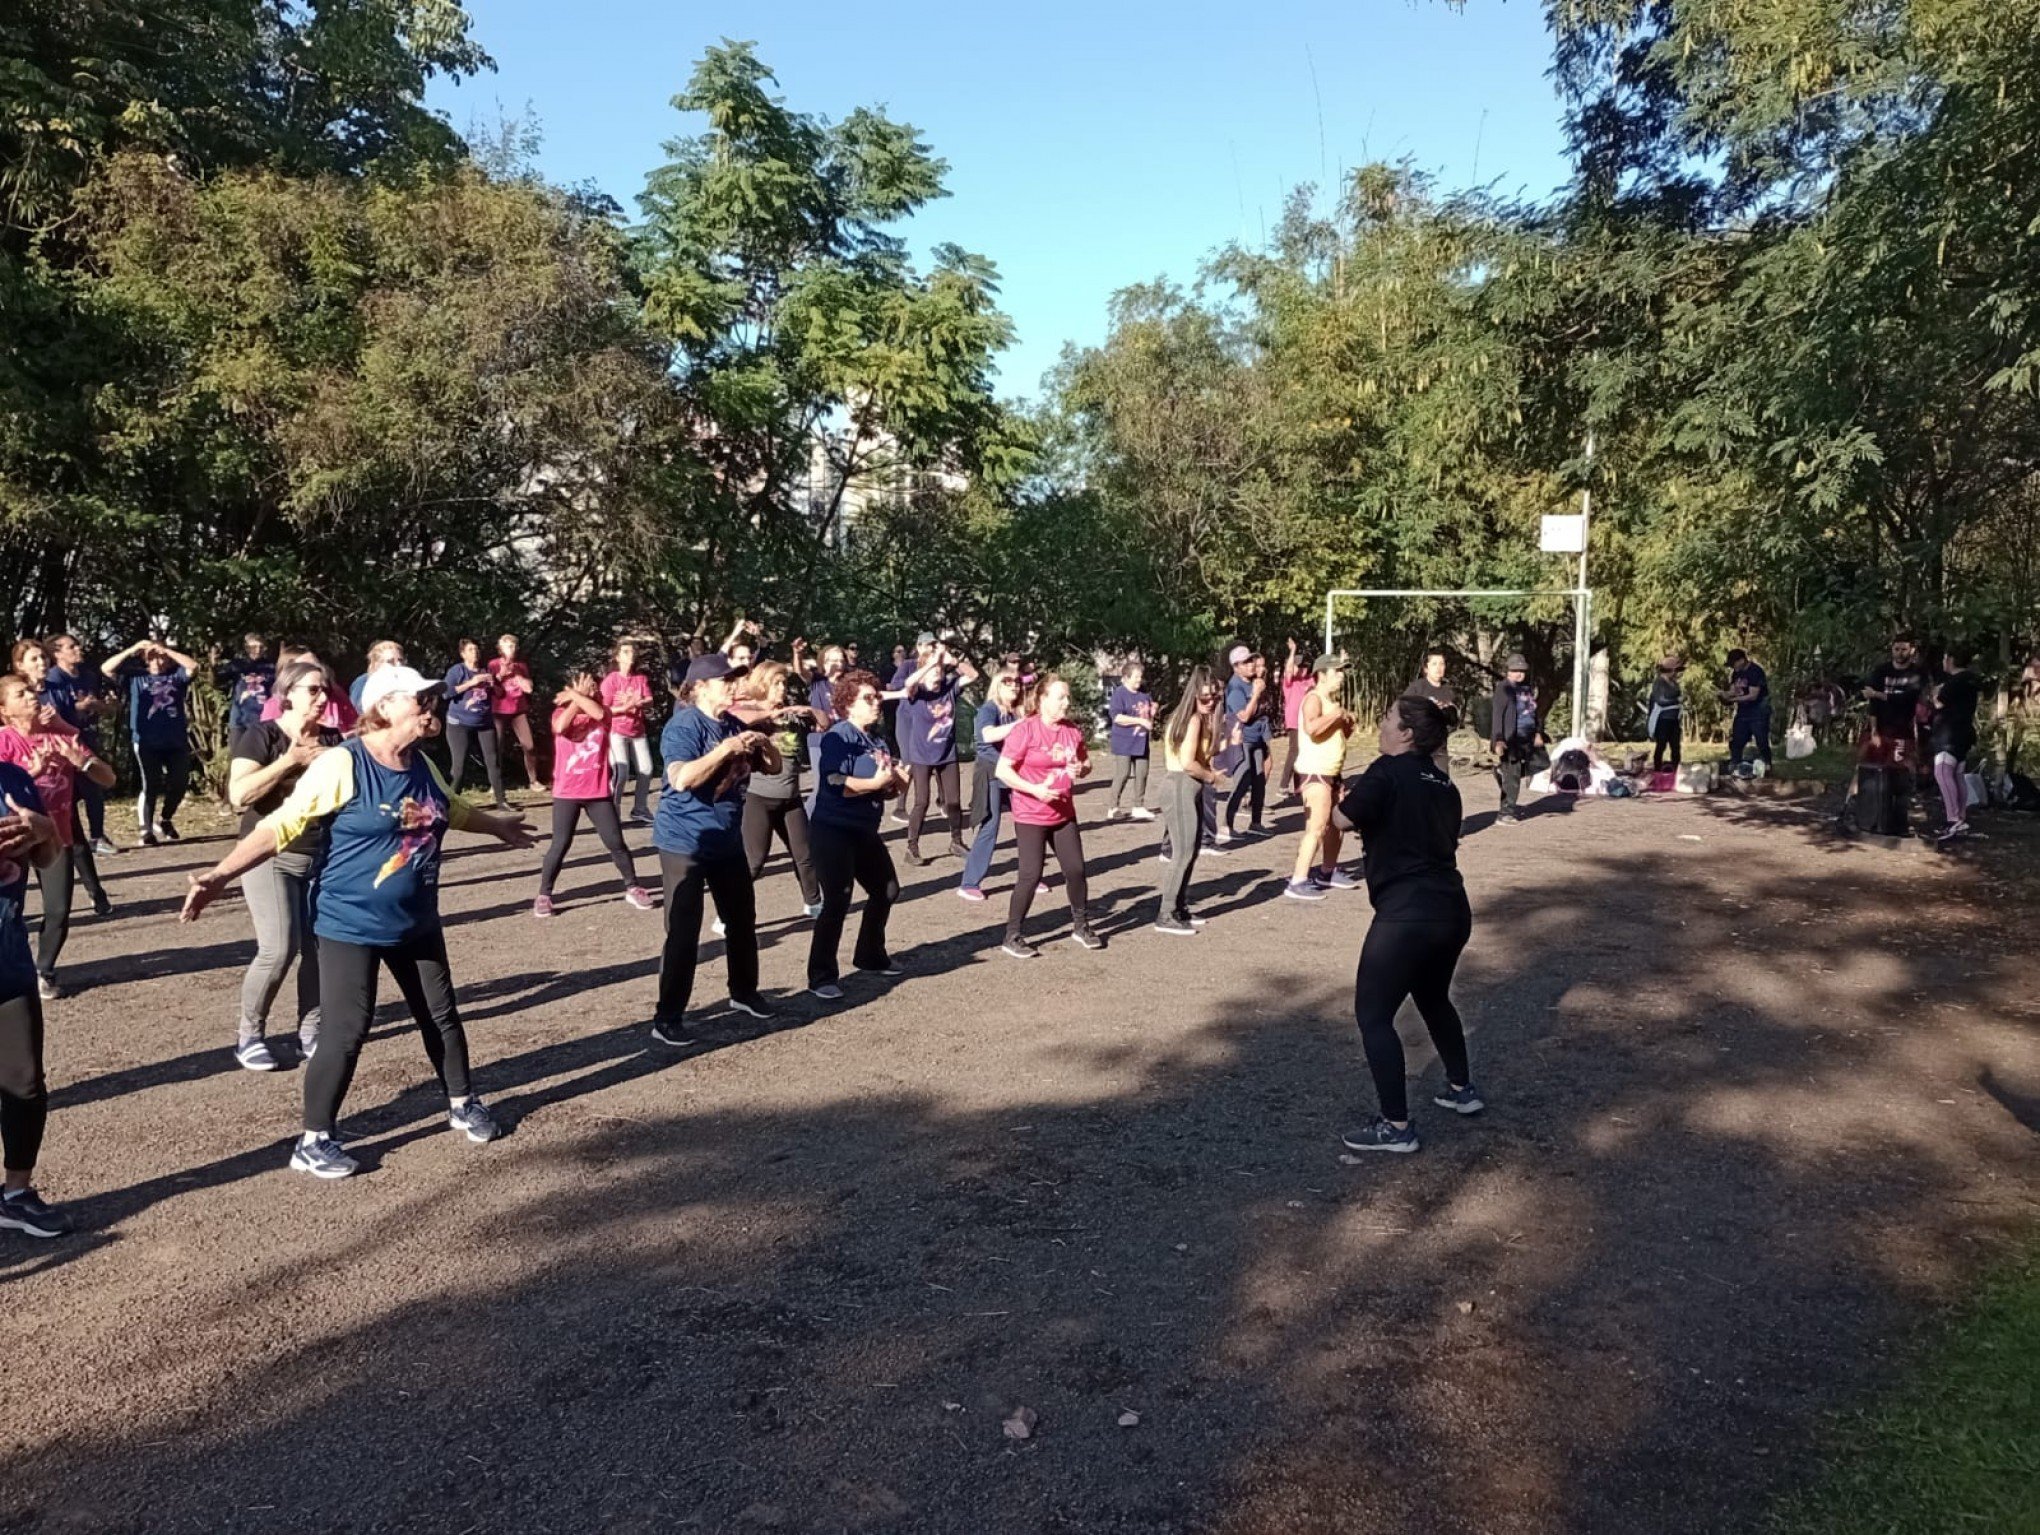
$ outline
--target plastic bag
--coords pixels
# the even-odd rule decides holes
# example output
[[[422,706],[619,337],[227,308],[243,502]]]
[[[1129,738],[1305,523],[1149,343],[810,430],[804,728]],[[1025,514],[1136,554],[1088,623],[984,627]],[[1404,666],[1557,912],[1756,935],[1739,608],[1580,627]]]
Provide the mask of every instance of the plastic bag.
[[[1788,728],[1785,737],[1785,754],[1789,760],[1802,760],[1814,754],[1817,744],[1811,725],[1804,723],[1796,723]]]

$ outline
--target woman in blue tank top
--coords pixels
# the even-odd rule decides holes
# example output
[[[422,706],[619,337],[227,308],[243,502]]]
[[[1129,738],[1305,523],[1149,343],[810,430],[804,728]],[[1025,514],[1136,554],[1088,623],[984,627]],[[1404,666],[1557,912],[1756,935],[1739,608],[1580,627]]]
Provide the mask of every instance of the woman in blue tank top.
[[[496,1139],[500,1129],[469,1084],[466,1042],[455,1001],[439,914],[438,877],[441,844],[448,828],[480,832],[522,849],[534,845],[531,830],[518,816],[475,809],[454,795],[416,744],[438,730],[434,706],[441,685],[404,666],[388,665],[374,671],[364,687],[359,736],[316,755],[283,805],[256,825],[217,866],[193,878],[181,916],[191,922],[231,881],[315,827],[320,847],[311,895],[320,976],[321,1028],[306,1070],[304,1124],[290,1166],[322,1178],[344,1178],[359,1168],[334,1135],[338,1113],[373,1016],[379,966],[390,970],[418,1024],[428,1055],[448,1095],[450,1124],[478,1143]]]

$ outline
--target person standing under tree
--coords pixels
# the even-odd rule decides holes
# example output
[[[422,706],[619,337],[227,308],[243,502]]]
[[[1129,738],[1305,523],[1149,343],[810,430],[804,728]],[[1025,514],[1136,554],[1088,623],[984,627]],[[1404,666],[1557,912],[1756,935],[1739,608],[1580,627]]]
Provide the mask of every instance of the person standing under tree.
[[[191,765],[186,700],[190,679],[200,664],[193,658],[153,639],[136,643],[101,663],[103,675],[118,680],[131,660],[140,656],[144,671],[127,676],[130,730],[138,764],[141,787],[137,810],[144,846],[181,840],[173,821],[187,789]]]
[[[1977,743],[1976,714],[1982,695],[1983,679],[1973,666],[1974,651],[1966,645],[1952,645],[1945,654],[1945,675],[1937,690],[1930,738],[1934,774],[1942,797],[1946,825],[1936,840],[1946,845],[1969,834],[1964,764]]]
[[[938,788],[949,832],[951,856],[966,858],[960,800],[960,769],[955,736],[956,714],[961,686],[978,680],[979,672],[967,659],[955,655],[929,631],[919,635],[914,662],[904,662],[891,687],[901,700],[896,722],[900,754],[909,769],[913,785],[913,799],[907,822],[906,859],[918,868],[932,862],[919,850],[919,839],[933,792]]]
[[[55,827],[60,856],[37,869],[43,900],[43,914],[36,959],[40,997],[48,1001],[63,995],[54,973],[68,934],[73,890],[83,870],[92,868],[90,850],[80,842],[74,810],[75,781],[88,776],[105,788],[114,784],[114,772],[39,698],[36,687],[18,672],[0,676],[0,760],[21,768],[34,782],[41,805]]]
[[[1652,772],[1662,771],[1668,764],[1675,771],[1682,763],[1682,698],[1681,679],[1685,664],[1679,653],[1673,652],[1664,656],[1658,666],[1647,700],[1646,735],[1653,745]]]
[[[553,887],[573,842],[581,818],[586,815],[622,880],[624,901],[635,910],[650,911],[655,902],[639,883],[632,854],[623,835],[610,781],[609,710],[599,695],[599,686],[591,674],[581,673],[555,695],[551,726],[555,743],[550,841],[542,865],[532,915],[541,919],[554,917]]]
[[[1203,921],[1191,914],[1186,893],[1203,843],[1203,810],[1205,799],[1222,781],[1212,762],[1220,729],[1220,687],[1209,671],[1200,665],[1190,672],[1182,696],[1163,730],[1165,777],[1162,794],[1165,843],[1173,843],[1173,854],[1165,850],[1156,931],[1173,936],[1193,936]]]
[[[498,637],[498,655],[489,661],[488,668],[497,683],[492,709],[500,744],[508,745],[502,738],[514,734],[521,751],[529,788],[544,788],[529,713],[529,705],[534,686],[531,670],[519,654],[520,642],[518,636],[506,633]]]
[[[1239,769],[1216,839],[1219,844],[1229,843],[1237,834],[1235,827],[1237,813],[1243,799],[1249,803],[1251,835],[1266,835],[1263,818],[1271,733],[1267,717],[1266,659],[1243,644],[1234,646],[1228,657],[1233,672],[1225,693],[1226,718],[1240,752]]]
[[[97,721],[118,712],[119,703],[100,688],[97,676],[86,668],[83,648],[74,635],[62,633],[50,637],[44,644],[52,663],[44,682],[44,697],[95,753],[101,751]],[[105,790],[88,778],[78,781],[79,799],[92,852],[98,856],[117,856],[123,851],[107,837],[105,829]]]
[[[1323,900],[1328,889],[1356,889],[1357,883],[1336,866],[1342,840],[1334,818],[1335,803],[1343,787],[1344,762],[1356,720],[1339,702],[1344,679],[1343,657],[1328,653],[1315,662],[1315,685],[1303,701],[1299,716],[1296,757],[1307,811],[1307,823],[1299,843],[1292,876],[1283,893],[1292,899]]]
[[[65,1214],[39,1197],[32,1185],[47,1122],[48,1098],[44,1067],[44,1023],[36,969],[28,940],[24,908],[29,869],[45,869],[63,857],[55,823],[46,815],[30,774],[12,763],[0,762],[0,1162],[4,1162],[4,1185],[0,1185],[0,1227],[41,1239],[56,1239],[70,1230]]]
[[[911,777],[872,733],[881,716],[881,688],[877,678],[865,671],[840,672],[830,707],[837,720],[824,734],[816,766],[817,787],[812,846],[823,899],[811,937],[808,964],[809,992],[823,1001],[841,1000],[839,947],[854,885],[863,887],[866,900],[852,960],[858,970],[889,978],[903,973],[892,961],[886,943],[887,919],[901,889],[881,833],[882,801],[903,792]]]
[[[1491,750],[1497,759],[1496,774],[1500,792],[1500,809],[1496,818],[1496,825],[1520,825],[1519,800],[1524,773],[1540,771],[1549,764],[1542,715],[1534,687],[1529,683],[1527,661],[1521,653],[1511,653],[1504,662],[1505,677],[1496,683],[1491,702]]]
[[[1003,952],[1014,959],[1037,959],[1039,951],[1021,932],[1040,882],[1048,849],[1052,846],[1066,885],[1072,924],[1070,940],[1088,951],[1107,946],[1088,924],[1086,878],[1073,798],[1075,782],[1090,773],[1091,765],[1083,732],[1068,720],[1070,697],[1068,683],[1051,672],[1042,676],[1031,700],[1031,708],[1005,741],[996,774],[1009,790],[1016,829],[1018,871],[1010,902]]]
[[[612,780],[612,800],[620,818],[625,792],[634,783],[636,788],[631,820],[642,825],[651,823],[648,793],[654,778],[647,722],[652,696],[650,679],[638,668],[638,645],[627,639],[614,645],[611,670],[601,679],[600,699],[610,712],[609,761]]]
[[[275,681],[278,664],[268,656],[266,638],[258,633],[250,632],[244,636],[244,654],[226,662],[221,669],[230,703],[229,724],[229,739],[258,723]]]
[[[991,678],[985,701],[979,706],[974,723],[975,750],[971,812],[975,833],[960,881],[958,896],[968,902],[983,902],[986,897],[981,885],[988,876],[1008,801],[1008,788],[999,780],[997,771],[1004,743],[1019,721],[1022,692],[1017,670],[1007,665]]]
[[[96,849],[85,833],[85,821],[78,807],[88,792],[102,795],[114,783],[110,763],[103,780],[88,773],[77,773],[71,778],[70,823],[60,830],[74,887],[84,889],[96,917],[111,915],[113,906],[101,882],[95,859]],[[13,650],[13,666],[37,692],[37,730],[74,734],[89,758],[97,756],[96,744],[57,703],[64,690],[52,690],[48,682],[53,670],[48,648],[35,640],[18,641]],[[54,807],[64,796],[44,793],[44,805]]]
[[[492,706],[497,684],[494,675],[482,666],[478,642],[465,636],[458,641],[459,660],[444,675],[446,700],[445,731],[448,740],[451,767],[449,786],[456,795],[462,791],[466,764],[471,747],[481,757],[495,810],[510,809],[504,793],[499,745]]]
[[[1125,815],[1144,821],[1155,818],[1145,806],[1150,753],[1150,738],[1154,723],[1155,707],[1152,697],[1144,690],[1144,664],[1136,658],[1126,661],[1118,684],[1113,690],[1108,703],[1110,749],[1114,759],[1111,795],[1106,817],[1109,822]],[[1134,789],[1131,811],[1122,809],[1121,800],[1129,779]]]
[[[1719,696],[1733,708],[1729,745],[1729,764],[1732,772],[1741,765],[1745,748],[1754,744],[1763,774],[1769,774],[1773,761],[1771,738],[1772,712],[1768,679],[1764,669],[1744,651],[1738,648],[1729,650],[1726,657],[1730,670],[1729,683]]]
[[[1285,756],[1285,765],[1279,780],[1282,793],[1288,797],[1298,797],[1301,791],[1296,760],[1302,742],[1299,734],[1302,703],[1314,686],[1315,672],[1300,653],[1298,642],[1292,637],[1287,640],[1287,648],[1280,679],[1285,732],[1288,744]]]

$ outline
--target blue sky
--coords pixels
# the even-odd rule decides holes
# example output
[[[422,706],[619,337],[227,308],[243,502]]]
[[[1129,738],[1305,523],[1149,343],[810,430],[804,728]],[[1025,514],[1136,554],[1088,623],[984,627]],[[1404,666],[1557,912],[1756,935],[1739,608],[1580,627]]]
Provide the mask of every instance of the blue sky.
[[[1450,186],[1494,183],[1500,191],[1542,195],[1565,180],[1559,105],[1546,74],[1550,52],[1540,7],[1529,0],[1367,0],[1158,5],[1040,0],[1009,7],[902,0],[884,8],[787,0],[768,6],[683,0],[466,0],[480,40],[499,68],[463,85],[435,84],[430,100],[460,128],[533,109],[544,131],[540,168],[558,182],[593,181],[636,215],[634,198],[666,139],[703,127],[669,106],[703,49],[724,37],[754,40],[793,108],[834,118],[867,104],[912,123],[950,165],[949,192],[904,231],[918,253],[945,239],[990,256],[1002,273],[1003,303],[1020,333],[1002,368],[1001,393],[1032,396],[1065,343],[1101,340],[1111,292],[1162,275],[1187,282],[1205,255],[1232,240],[1258,245],[1295,183],[1328,185],[1365,160],[1409,157]]]

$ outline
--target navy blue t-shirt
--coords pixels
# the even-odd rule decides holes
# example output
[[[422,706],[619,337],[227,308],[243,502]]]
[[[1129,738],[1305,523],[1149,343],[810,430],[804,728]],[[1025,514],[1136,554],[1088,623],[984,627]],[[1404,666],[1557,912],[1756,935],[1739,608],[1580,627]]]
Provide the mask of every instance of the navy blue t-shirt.
[[[910,691],[900,705],[895,726],[903,760],[909,764],[939,766],[956,760],[955,713],[961,686],[958,672],[944,668],[933,684],[924,684]],[[892,683],[892,690],[903,689],[920,664],[910,659],[904,664]]]
[[[1225,709],[1229,718],[1228,724],[1237,723],[1239,713],[1246,708],[1252,695],[1253,683],[1248,679],[1235,674],[1227,684],[1225,696]],[[1270,740],[1270,726],[1264,709],[1240,727],[1242,744],[1264,743]]]
[[[483,669],[469,667],[463,662],[456,662],[446,673],[444,679],[448,723],[472,728],[489,724],[492,692],[487,688],[475,688],[463,693],[457,691],[458,687],[478,676],[488,675]]]
[[[88,746],[98,747],[97,716],[88,718],[79,708],[80,701],[98,698],[98,686],[85,677],[71,675],[53,664],[47,671],[40,699],[56,710],[60,718],[75,729]]]
[[[174,750],[188,746],[188,724],[185,701],[190,674],[181,667],[161,674],[139,673],[130,676],[128,684],[131,735],[139,746],[154,750]]]
[[[889,768],[893,760],[885,745],[847,720],[840,721],[820,736],[814,823],[874,832],[880,829],[884,795],[848,795],[843,787],[846,777],[865,779],[876,777]]]
[[[1768,704],[1768,679],[1763,667],[1751,660],[1739,674],[1732,676],[1732,682],[1748,690],[1754,695],[1746,701],[1737,702],[1736,708],[1739,715],[1753,715]]]
[[[1014,724],[1019,716],[1004,709],[996,702],[988,699],[979,706],[974,717],[974,734],[976,761],[983,765],[981,771],[991,771],[1001,753],[1002,741],[987,740],[985,733],[988,728]]]
[[[34,991],[37,977],[24,915],[24,904],[30,866],[26,859],[0,855],[0,1002],[13,1001]],[[43,813],[44,807],[32,779],[24,769],[12,763],[0,762],[0,790],[16,809]]]
[[[229,680],[230,709],[229,722],[234,732],[247,729],[258,723],[274,684],[277,669],[273,660],[243,657],[227,661],[222,668]]]
[[[716,777],[690,790],[677,789],[666,781],[654,819],[654,844],[662,851],[706,859],[742,855],[740,828],[746,786],[751,770],[748,758],[733,758]],[[696,706],[678,709],[661,733],[661,755],[664,766],[704,758],[726,739],[742,733],[745,727],[731,715],[713,718]]]
[[[1153,701],[1151,695],[1122,685],[1115,688],[1108,703],[1108,713],[1114,722],[1108,731],[1110,751],[1116,757],[1143,757],[1149,754],[1150,732],[1120,725],[1116,721],[1120,715],[1153,718]]]

